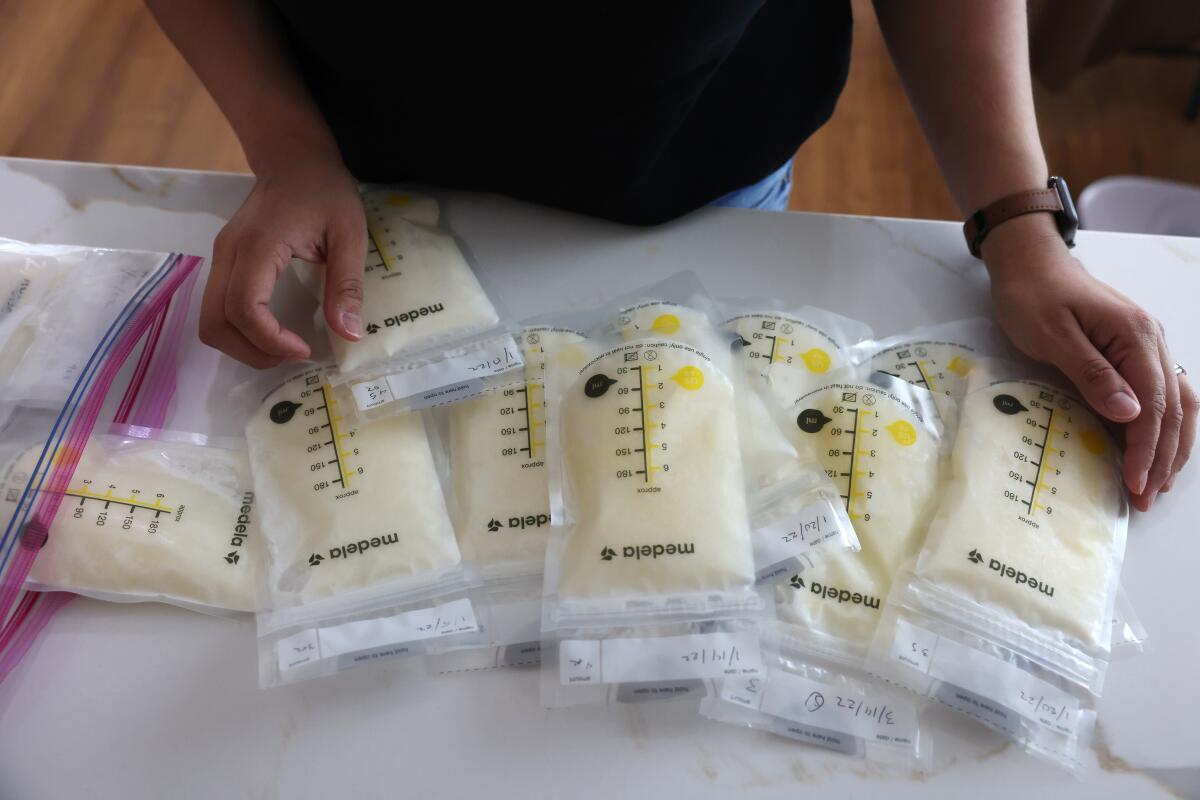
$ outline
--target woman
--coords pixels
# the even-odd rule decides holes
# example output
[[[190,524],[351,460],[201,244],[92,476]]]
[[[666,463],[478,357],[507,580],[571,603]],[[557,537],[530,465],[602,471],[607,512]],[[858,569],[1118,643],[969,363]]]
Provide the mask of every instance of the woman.
[[[326,263],[325,311],[332,330],[351,340],[361,338],[362,277],[367,236],[355,179],[382,182],[405,180],[490,191],[635,224],[656,224],[711,202],[768,208],[785,204],[791,154],[831,114],[848,68],[851,20],[848,2],[803,3],[786,0],[621,0],[587,4],[453,0],[425,4],[242,0],[147,0],[162,26],[194,68],[233,125],[256,177],[255,188],[217,238],[202,311],[201,339],[254,367],[307,357],[309,347],[267,310],[274,285],[292,257]],[[1032,191],[1046,188],[1049,173],[1036,126],[1030,81],[1024,0],[960,3],[953,0],[874,0],[882,31],[958,207],[969,220],[989,222],[975,239],[990,274],[997,318],[1017,346],[1030,357],[1058,366],[1099,413],[1126,426],[1125,480],[1140,510],[1171,489],[1193,446],[1198,402],[1184,371],[1171,360],[1161,325],[1134,302],[1093,277],[1070,254],[1052,212],[1028,210]],[[996,214],[996,201],[1007,201],[1007,213]]]

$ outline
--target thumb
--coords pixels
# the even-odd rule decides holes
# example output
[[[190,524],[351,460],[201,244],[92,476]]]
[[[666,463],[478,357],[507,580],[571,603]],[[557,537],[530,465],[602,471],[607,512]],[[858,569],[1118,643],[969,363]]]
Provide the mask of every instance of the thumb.
[[[360,220],[357,224],[342,224],[330,229],[326,237],[326,259],[324,298],[324,312],[330,328],[343,338],[353,341],[361,339],[363,335],[362,311],[364,292],[364,268],[367,249],[365,231]]]
[[[1121,423],[1128,422],[1139,416],[1141,407],[1134,391],[1108,359],[1093,344],[1083,331],[1077,328],[1073,332],[1063,337],[1053,362],[1073,383],[1091,407],[1111,421]]]

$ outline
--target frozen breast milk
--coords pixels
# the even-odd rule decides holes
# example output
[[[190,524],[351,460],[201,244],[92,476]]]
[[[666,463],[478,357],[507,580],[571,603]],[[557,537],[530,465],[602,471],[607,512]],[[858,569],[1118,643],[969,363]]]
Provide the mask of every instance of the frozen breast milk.
[[[795,424],[790,432],[797,449],[818,459],[840,491],[861,545],[861,552],[833,551],[823,555],[811,566],[777,587],[777,610],[782,621],[866,647],[879,620],[880,610],[899,567],[917,555],[935,507],[938,483],[939,441],[935,427],[898,393],[876,384],[835,383],[800,397],[792,406]]]
[[[545,374],[547,358],[553,358],[557,367],[579,369],[588,355],[578,344],[584,337],[573,331],[541,327],[523,330],[520,339],[525,362],[526,378],[524,385],[502,389],[450,406],[451,467],[454,489],[453,517],[458,540],[465,555],[479,564],[522,563],[541,571],[550,522],[549,490],[545,466],[546,403]]]
[[[348,425],[341,410],[353,402],[348,394],[330,387],[319,368],[295,376],[271,393],[249,422],[246,431],[264,535],[270,551],[269,587],[278,608],[380,584],[449,569],[461,561],[424,424],[419,414],[396,415],[355,428]]]
[[[558,592],[561,597],[588,598],[730,589],[754,584],[753,561],[738,442],[733,385],[707,355],[683,343],[656,339],[640,339],[604,352],[586,365],[562,395],[559,424],[564,490],[569,495],[570,527],[560,568]]]
[[[1030,382],[1004,381],[984,384],[966,397],[951,464],[952,473],[915,575],[1038,628],[1092,648],[1105,648],[1111,629],[1106,607],[1113,575],[1114,548],[1118,546],[1123,500],[1119,475],[1114,462],[1115,447],[1100,421],[1078,400],[1054,388]]]
[[[188,444],[105,436],[93,437],[84,450],[29,579],[41,588],[66,590],[110,600],[160,600],[183,605],[254,612],[263,560],[247,458],[243,452]],[[3,478],[3,501],[14,508],[40,455],[41,447],[30,450],[6,468]]]
[[[330,340],[339,369],[348,374],[407,352],[416,353],[428,346],[485,331],[499,322],[499,316],[452,236],[429,225],[438,216],[434,201],[403,193],[380,191],[364,195],[370,241],[366,266],[362,316],[366,335],[356,343],[331,333]],[[300,280],[320,298],[324,281],[323,266],[295,264]]]
[[[36,325],[31,323],[30,315],[34,313],[40,297],[45,294],[57,280],[58,272],[49,260],[41,260],[10,254],[0,254],[0,384],[6,384],[20,363],[36,333]]]

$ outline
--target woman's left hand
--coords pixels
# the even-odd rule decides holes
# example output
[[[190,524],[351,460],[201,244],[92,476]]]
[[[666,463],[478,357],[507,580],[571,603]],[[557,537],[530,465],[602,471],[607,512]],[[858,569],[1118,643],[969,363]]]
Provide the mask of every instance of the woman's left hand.
[[[1126,296],[1089,274],[1067,249],[1048,215],[1030,214],[998,226],[984,242],[983,252],[992,280],[992,294],[998,320],[1018,348],[1033,359],[1055,365],[1073,382],[1085,400],[1106,419],[1125,424],[1124,478],[1137,509],[1147,511],[1159,493],[1169,491],[1191,453],[1195,438],[1200,401],[1186,376],[1177,375],[1161,323]]]

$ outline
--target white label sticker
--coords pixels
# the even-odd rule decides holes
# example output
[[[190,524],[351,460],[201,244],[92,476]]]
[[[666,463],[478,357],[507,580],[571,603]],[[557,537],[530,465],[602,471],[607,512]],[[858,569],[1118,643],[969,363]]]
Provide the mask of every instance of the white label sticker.
[[[758,710],[762,701],[763,691],[766,679],[762,676],[749,676],[742,678],[727,678],[721,681],[721,699],[748,708]]]
[[[624,683],[759,675],[763,669],[757,633],[747,631],[734,633],[722,632],[665,637],[625,638],[595,640],[566,640],[560,643],[560,680],[564,683]]]
[[[424,640],[459,633],[477,632],[479,627],[469,599],[461,598],[435,607],[405,612],[390,617],[357,621],[320,629],[320,650],[325,657],[342,655],[382,646]]]
[[[917,734],[917,714],[914,706],[900,698],[875,696],[866,691],[830,685],[780,670],[771,670],[761,692],[760,710],[766,714],[800,724],[883,743],[912,745]]]
[[[445,399],[452,399],[455,395],[470,394],[467,390],[479,386],[481,379],[524,367],[521,351],[511,336],[505,335],[466,347],[455,354],[435,362],[388,375],[381,379],[353,384],[352,391],[359,409],[364,411],[397,400],[421,395],[422,406],[434,405]]]
[[[896,630],[892,646],[892,658],[923,673],[928,673],[931,659],[940,637],[929,631],[915,626],[903,619],[897,619]]]
[[[975,698],[961,697],[963,709],[988,716],[1003,717],[1003,709],[1008,709],[1029,720],[1069,736],[1077,734],[1080,715],[1080,704],[1077,698],[1053,685],[1023,670],[1016,665],[901,620],[897,626],[897,636],[893,643],[893,657],[939,680],[960,688],[1003,707],[999,709],[983,706]],[[906,655],[911,649],[901,643],[911,641],[925,654],[915,662]]]
[[[560,643],[560,681],[563,685],[600,682],[600,640],[565,640]]]
[[[783,519],[758,529],[754,533],[754,554],[759,583],[785,575],[793,569],[781,567],[795,561],[798,556],[843,534],[835,524],[836,518],[827,501],[823,501],[805,506],[802,510]]]
[[[277,641],[276,649],[279,671],[283,673],[309,663],[319,660],[321,656],[319,639],[316,629],[308,629]]]
[[[364,411],[384,405],[395,399],[387,385],[386,378],[381,380],[356,383],[351,386],[351,391],[359,409]]]

